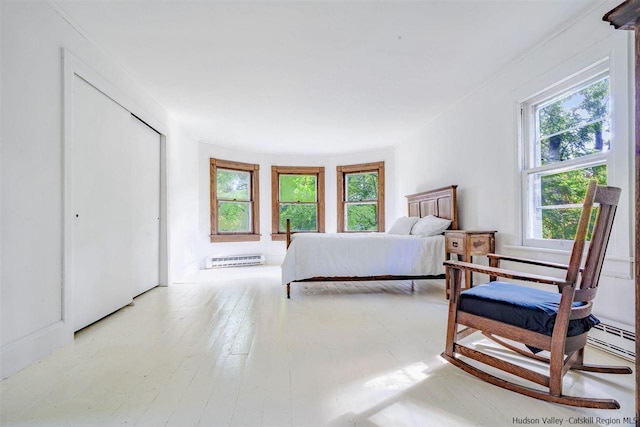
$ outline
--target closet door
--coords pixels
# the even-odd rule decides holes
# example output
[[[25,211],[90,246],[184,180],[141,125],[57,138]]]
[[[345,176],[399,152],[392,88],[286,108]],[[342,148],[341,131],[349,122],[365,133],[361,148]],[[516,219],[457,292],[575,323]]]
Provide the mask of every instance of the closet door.
[[[154,141],[158,146],[149,148],[148,159],[157,163],[154,168],[140,163],[140,159],[147,156],[141,153],[143,144],[139,141],[140,126],[127,110],[76,75],[74,81],[72,131],[72,170],[73,220],[71,257],[72,269],[72,306],[74,330],[79,330],[126,305],[149,283],[140,284],[141,277],[150,275],[149,270],[155,268],[156,278],[146,278],[157,283],[158,249],[149,250],[152,261],[144,261],[149,254],[142,254],[141,235],[147,235],[143,229],[153,230],[154,237],[145,239],[150,241],[157,240],[159,203],[156,196],[145,197],[141,182],[147,183],[152,180],[146,175],[155,173],[154,184],[148,184],[150,193],[159,192],[159,136],[155,134]],[[149,211],[153,209],[154,213],[150,220]],[[157,245],[149,242],[146,246]]]
[[[136,296],[158,285],[159,281],[159,264],[160,248],[159,244],[160,214],[160,134],[131,114],[130,119],[131,130],[130,139],[130,153],[134,178],[131,183],[132,198],[134,203],[134,208],[132,212],[132,228],[131,233],[133,254],[132,258],[135,266],[133,291]]]

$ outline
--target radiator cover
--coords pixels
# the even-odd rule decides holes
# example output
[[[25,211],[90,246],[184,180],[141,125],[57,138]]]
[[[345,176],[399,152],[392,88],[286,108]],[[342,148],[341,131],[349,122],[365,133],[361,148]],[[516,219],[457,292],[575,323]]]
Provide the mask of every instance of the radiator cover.
[[[593,327],[589,332],[588,339],[588,343],[596,347],[631,361],[635,361],[637,356],[635,352],[635,346],[636,336],[629,326],[610,320],[601,318],[601,323]]]
[[[213,268],[236,267],[245,266],[260,265],[264,264],[265,260],[264,255],[258,254],[252,254],[248,255],[239,255],[223,256],[208,258],[206,264],[206,268]]]

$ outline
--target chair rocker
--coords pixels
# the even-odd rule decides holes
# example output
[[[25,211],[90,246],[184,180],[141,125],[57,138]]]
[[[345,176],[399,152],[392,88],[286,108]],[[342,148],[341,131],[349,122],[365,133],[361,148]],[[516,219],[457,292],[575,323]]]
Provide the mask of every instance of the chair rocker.
[[[588,187],[572,251],[568,265],[490,254],[490,266],[448,260],[444,263],[449,272],[450,298],[445,352],[441,356],[454,365],[483,380],[506,389],[541,400],[573,406],[606,409],[619,409],[619,403],[612,399],[567,396],[562,393],[563,375],[570,370],[620,374],[631,374],[631,369],[625,366],[600,366],[584,364],[584,349],[589,329],[600,321],[590,315],[621,189],[597,185],[595,181],[591,181]],[[549,370],[547,375],[457,343],[474,332],[479,332],[511,351],[547,363]],[[565,278],[556,278],[500,268],[500,260],[548,267],[567,271]],[[460,355],[542,386],[542,388],[532,388],[499,378],[464,361]],[[461,291],[461,281],[465,271],[473,271],[489,275],[489,283]],[[592,209],[598,210],[584,267],[580,266]],[[497,277],[556,286],[558,292],[502,282]],[[547,350],[550,357],[544,357],[510,342],[522,343],[534,351]]]

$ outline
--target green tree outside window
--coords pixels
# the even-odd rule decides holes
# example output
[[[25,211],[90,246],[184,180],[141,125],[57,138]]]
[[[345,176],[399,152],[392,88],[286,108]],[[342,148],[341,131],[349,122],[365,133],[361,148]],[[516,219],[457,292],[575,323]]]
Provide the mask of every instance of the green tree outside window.
[[[216,182],[218,210],[218,231],[222,233],[250,233],[252,228],[251,207],[251,198],[250,194],[251,184],[251,174],[247,172],[235,170],[230,170],[218,168],[216,176]]]
[[[279,174],[279,232],[286,232],[286,220],[290,218],[291,231],[318,231],[317,192],[317,175],[297,175]]]
[[[542,229],[542,238],[547,239],[572,240],[574,239],[581,212],[581,206],[585,196],[588,183],[591,179],[596,179],[599,185],[606,185],[607,180],[606,171],[606,165],[601,165],[541,177],[542,197],[541,209]],[[587,240],[591,237],[591,228],[595,220],[595,215],[591,219]]]
[[[363,173],[353,173],[345,174],[345,223],[347,231],[377,231],[378,227],[378,214],[377,210],[378,190],[378,172],[365,172]]]
[[[534,106],[535,138],[533,168],[539,170],[529,175],[530,182],[528,186],[534,193],[534,208],[535,222],[540,224],[539,235],[532,236],[544,239],[571,240],[574,238],[588,181],[595,178],[601,186],[607,184],[607,171],[606,160],[600,157],[590,162],[590,157],[610,150],[609,87],[609,79],[607,74],[584,84],[568,90],[556,97],[538,104]],[[564,167],[563,162],[572,161],[572,166]],[[585,158],[583,164],[575,160]]]

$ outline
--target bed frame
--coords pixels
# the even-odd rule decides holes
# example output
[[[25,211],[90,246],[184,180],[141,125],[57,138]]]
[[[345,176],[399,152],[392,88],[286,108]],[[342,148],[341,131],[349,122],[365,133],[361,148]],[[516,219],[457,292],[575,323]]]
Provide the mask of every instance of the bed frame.
[[[457,185],[450,186],[426,191],[406,196],[408,205],[408,216],[424,217],[430,215],[453,221],[448,229],[458,230],[457,193]],[[333,282],[366,281],[409,280],[417,280],[439,278],[444,278],[445,274],[436,276],[426,276],[422,275],[416,276],[409,275],[397,276],[392,275],[374,276],[318,277],[314,277],[295,281],[298,282]],[[289,221],[287,221],[286,238],[286,247],[288,248],[291,242],[291,234]],[[290,300],[290,287],[291,283],[287,283],[286,287],[287,297]]]

